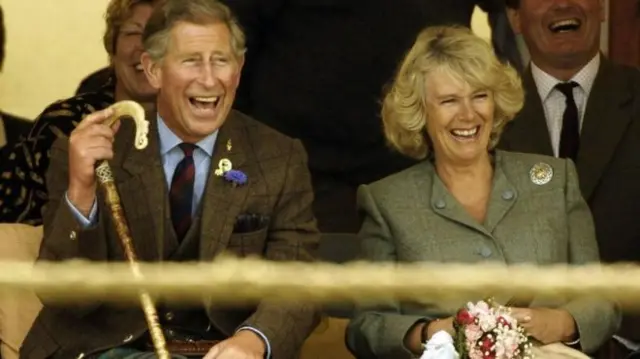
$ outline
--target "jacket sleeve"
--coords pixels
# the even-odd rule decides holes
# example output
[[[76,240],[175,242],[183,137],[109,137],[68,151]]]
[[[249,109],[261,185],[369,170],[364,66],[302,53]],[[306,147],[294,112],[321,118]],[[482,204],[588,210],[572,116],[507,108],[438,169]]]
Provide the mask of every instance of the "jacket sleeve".
[[[347,328],[346,339],[348,348],[358,357],[368,358],[372,357],[383,358],[412,358],[413,354],[404,346],[404,338],[412,327],[421,322],[429,322],[436,318],[405,314],[400,304],[392,301],[379,302],[375,307],[360,306]],[[379,262],[396,262],[396,250],[391,232],[368,186],[364,185],[358,189],[358,207],[365,218],[359,234],[361,238],[361,259],[366,261]]]
[[[595,231],[592,216],[588,206],[581,194],[575,165],[568,159],[566,165],[566,183],[565,187],[569,237],[569,246],[570,264],[580,265],[598,263],[600,259],[595,235]],[[580,339],[580,346],[585,353],[593,353],[615,333],[620,324],[621,316],[615,303],[600,296],[594,294],[587,297],[574,298],[563,307],[573,316],[576,323]]]
[[[44,237],[40,249],[38,261],[63,261],[75,259],[98,261],[106,261],[108,256],[107,247],[107,237],[105,224],[109,219],[104,216],[105,210],[98,205],[97,216],[97,225],[84,229],[82,225],[76,218],[65,197],[68,186],[68,138],[61,138],[55,142],[51,150],[51,163],[47,172],[47,180],[49,200],[43,209],[44,231]],[[81,317],[87,314],[98,307],[99,303],[91,301],[76,303],[72,305],[64,305],[64,309],[68,310]],[[60,308],[63,304],[56,302],[44,294],[39,297],[45,306],[54,306]]]

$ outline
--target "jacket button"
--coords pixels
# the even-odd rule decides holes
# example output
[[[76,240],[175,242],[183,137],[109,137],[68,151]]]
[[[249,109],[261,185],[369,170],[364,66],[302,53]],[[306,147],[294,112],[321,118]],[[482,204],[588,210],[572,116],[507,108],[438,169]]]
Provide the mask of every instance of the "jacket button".
[[[439,200],[435,203],[435,207],[438,209],[444,209],[446,206],[446,204],[444,200]]]
[[[85,354],[84,353],[80,353],[76,358],[77,359],[81,359],[85,357]]]
[[[71,231],[69,236],[70,240],[76,240],[77,236],[77,235],[76,231]]]
[[[124,343],[126,343],[132,340],[133,339],[133,335],[131,334],[129,335],[124,339]]]
[[[510,200],[514,198],[514,192],[510,190],[507,190],[502,193],[502,198],[505,200]]]
[[[487,247],[483,247],[480,251],[480,255],[486,258],[490,257],[492,254],[492,253],[491,249]]]

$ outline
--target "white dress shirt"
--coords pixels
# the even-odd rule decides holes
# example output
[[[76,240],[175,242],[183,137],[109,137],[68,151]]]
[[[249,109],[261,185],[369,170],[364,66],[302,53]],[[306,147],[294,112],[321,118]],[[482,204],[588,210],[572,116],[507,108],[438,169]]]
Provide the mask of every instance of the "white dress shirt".
[[[554,154],[557,158],[559,154],[560,137],[563,123],[563,115],[566,108],[566,97],[558,90],[554,87],[559,83],[563,83],[564,81],[559,80],[541,70],[535,63],[531,62],[531,69],[533,78],[543,105],[546,121]],[[579,85],[573,88],[573,93],[578,111],[579,119],[579,127],[581,131],[585,112],[587,101],[600,65],[600,54],[598,54],[571,79],[567,82],[575,82]]]

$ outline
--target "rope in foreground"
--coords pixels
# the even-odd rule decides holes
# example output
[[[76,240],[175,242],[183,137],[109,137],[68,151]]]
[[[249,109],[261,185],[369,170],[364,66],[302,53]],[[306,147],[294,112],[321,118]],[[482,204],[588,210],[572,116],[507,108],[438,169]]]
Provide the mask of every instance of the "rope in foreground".
[[[463,300],[470,297],[493,295],[558,297],[597,294],[617,301],[627,310],[640,310],[640,266],[626,265],[545,266],[521,265],[508,266],[493,264],[466,265],[425,263],[396,265],[365,262],[355,262],[347,264],[276,262],[254,259],[239,259],[223,257],[211,263],[139,263],[143,279],[134,278],[127,263],[101,263],[80,261],[27,263],[23,262],[0,262],[0,293],[10,290],[31,290],[54,300],[73,302],[89,299],[118,302],[125,301],[137,302],[140,291],[147,291],[154,297],[169,301],[200,302],[205,298],[220,303],[237,303],[242,300],[251,302],[267,298],[279,300],[304,300],[324,303],[351,300],[376,302],[394,299],[418,302],[441,303]]]

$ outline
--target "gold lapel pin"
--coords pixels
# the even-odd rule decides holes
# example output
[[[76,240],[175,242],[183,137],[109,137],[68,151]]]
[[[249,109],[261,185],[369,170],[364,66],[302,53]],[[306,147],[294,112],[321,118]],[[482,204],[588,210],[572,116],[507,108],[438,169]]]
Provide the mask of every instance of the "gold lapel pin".
[[[534,184],[541,185],[547,184],[552,179],[553,175],[553,169],[549,164],[542,162],[536,164],[531,168],[530,172],[530,176],[531,180]]]
[[[231,139],[228,139],[227,143],[226,144],[226,148],[227,152],[230,152],[232,149],[232,143]]]

